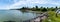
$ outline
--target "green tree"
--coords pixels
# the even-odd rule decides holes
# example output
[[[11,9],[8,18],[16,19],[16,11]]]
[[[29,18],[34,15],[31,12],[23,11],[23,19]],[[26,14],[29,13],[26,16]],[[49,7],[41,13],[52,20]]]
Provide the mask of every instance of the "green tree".
[[[25,9],[23,6],[21,9]]]
[[[42,5],[40,8],[40,11],[42,11],[43,7]]]
[[[57,12],[58,7],[57,9],[57,5],[55,9]],[[56,12],[56,17],[58,17],[57,14]]]
[[[39,6],[36,6],[36,10],[39,11],[41,10],[37,7]]]
[[[36,6],[36,9],[38,9],[38,6]]]
[[[48,11],[48,6],[47,9]]]
[[[48,9],[44,8],[43,7],[42,12],[46,12],[47,10]]]

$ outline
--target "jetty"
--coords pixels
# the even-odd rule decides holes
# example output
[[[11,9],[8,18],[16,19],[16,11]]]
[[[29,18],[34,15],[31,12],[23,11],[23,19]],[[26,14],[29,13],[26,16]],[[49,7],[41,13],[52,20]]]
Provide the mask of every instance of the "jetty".
[[[48,18],[48,16],[47,12],[44,13],[32,19],[24,21],[22,22],[42,22],[42,20]]]

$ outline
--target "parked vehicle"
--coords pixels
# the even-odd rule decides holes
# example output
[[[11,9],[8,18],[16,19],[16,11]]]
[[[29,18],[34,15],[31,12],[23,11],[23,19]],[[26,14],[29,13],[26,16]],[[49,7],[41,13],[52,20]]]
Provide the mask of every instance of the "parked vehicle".
[[[60,10],[59,8],[56,12],[56,13],[60,14]]]

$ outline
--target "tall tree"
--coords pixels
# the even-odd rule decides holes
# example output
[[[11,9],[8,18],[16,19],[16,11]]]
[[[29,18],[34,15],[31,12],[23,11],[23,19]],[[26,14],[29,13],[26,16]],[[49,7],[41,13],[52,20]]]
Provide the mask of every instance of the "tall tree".
[[[43,7],[44,6],[41,6],[41,10]]]
[[[38,6],[36,6],[36,9],[38,9]]]
[[[55,9],[57,11],[58,10],[57,5]],[[56,12],[56,17],[58,17],[57,14]]]
[[[44,8],[43,7],[42,12],[46,12],[47,10],[48,9]]]
[[[47,9],[48,11],[48,6]]]
[[[58,9],[57,5],[55,8],[55,11],[59,10]]]

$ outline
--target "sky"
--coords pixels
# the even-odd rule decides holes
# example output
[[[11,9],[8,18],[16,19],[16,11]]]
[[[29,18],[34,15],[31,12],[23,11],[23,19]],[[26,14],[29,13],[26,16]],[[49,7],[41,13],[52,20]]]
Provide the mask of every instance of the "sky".
[[[24,7],[33,7],[37,5],[37,6],[41,6],[50,7],[56,6],[60,6],[60,0],[0,0],[0,9],[12,9]]]

